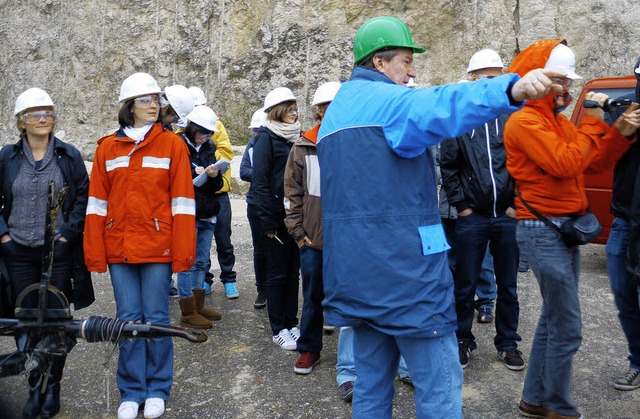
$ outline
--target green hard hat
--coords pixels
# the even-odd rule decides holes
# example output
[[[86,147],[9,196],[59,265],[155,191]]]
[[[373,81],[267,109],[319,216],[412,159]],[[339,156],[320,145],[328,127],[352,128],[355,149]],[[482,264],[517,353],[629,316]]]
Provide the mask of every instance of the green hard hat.
[[[369,20],[362,25],[358,30],[354,38],[354,48],[355,63],[358,64],[372,53],[386,47],[403,47],[412,49],[414,53],[422,53],[426,51],[425,49],[414,45],[411,34],[405,23],[396,18],[388,16],[381,16]]]

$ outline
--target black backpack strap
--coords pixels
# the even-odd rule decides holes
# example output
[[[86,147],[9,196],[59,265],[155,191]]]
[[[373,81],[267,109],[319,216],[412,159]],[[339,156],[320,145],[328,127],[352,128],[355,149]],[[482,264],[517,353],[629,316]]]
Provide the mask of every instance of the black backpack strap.
[[[519,189],[520,188],[516,188],[516,191],[517,195],[527,209],[537,218],[548,226],[557,231],[562,234],[562,229],[552,222],[547,218],[543,216],[528,204],[523,198]]]

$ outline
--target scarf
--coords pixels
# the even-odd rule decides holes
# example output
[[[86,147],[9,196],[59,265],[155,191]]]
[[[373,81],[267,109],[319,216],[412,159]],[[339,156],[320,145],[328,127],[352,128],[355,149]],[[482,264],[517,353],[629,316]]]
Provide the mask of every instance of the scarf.
[[[299,120],[292,124],[287,124],[282,122],[267,120],[264,126],[280,137],[292,142],[296,141],[299,137],[301,132],[301,126]]]
[[[130,138],[134,140],[137,144],[143,141],[146,135],[152,128],[153,124],[149,124],[139,128],[135,128],[132,126],[124,127],[123,130],[126,135]]]

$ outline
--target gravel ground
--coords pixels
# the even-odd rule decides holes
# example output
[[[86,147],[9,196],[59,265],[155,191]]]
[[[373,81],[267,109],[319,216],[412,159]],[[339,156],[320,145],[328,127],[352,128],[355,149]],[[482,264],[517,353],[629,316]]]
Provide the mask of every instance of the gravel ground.
[[[325,336],[321,362],[309,376],[297,376],[292,369],[298,353],[284,351],[272,344],[266,310],[254,310],[253,303],[255,296],[250,234],[243,198],[232,198],[233,232],[240,299],[226,300],[221,283],[216,281],[213,294],[208,297],[208,303],[223,312],[223,319],[215,324],[206,343],[194,344],[175,338],[174,383],[165,418],[345,418],[351,416],[351,407],[339,399],[335,377],[337,333]],[[627,368],[627,350],[609,287],[604,246],[589,245],[582,248],[581,294],[584,342],[574,362],[573,396],[585,418],[640,418],[640,392],[621,392],[612,387],[611,382]],[[113,346],[105,343],[89,344],[81,340],[69,356],[62,384],[62,409],[57,418],[98,418],[115,417],[119,399],[115,376],[117,355],[113,356]],[[479,345],[465,371],[463,401],[465,418],[518,418],[517,404],[520,398],[525,372],[508,371],[497,357],[493,346],[494,326],[475,323],[473,328]],[[540,305],[539,291],[531,272],[519,275],[521,350],[527,360]],[[27,395],[26,383],[17,376],[0,380],[0,418],[19,418]],[[97,301],[90,307],[74,314],[77,319],[93,315],[115,316],[115,306],[108,274],[94,275]],[[394,418],[415,418],[413,388],[396,380],[395,385]],[[6,352],[13,349],[13,339],[4,339],[0,344],[0,350]],[[172,319],[179,319],[179,304],[174,300],[171,304]]]

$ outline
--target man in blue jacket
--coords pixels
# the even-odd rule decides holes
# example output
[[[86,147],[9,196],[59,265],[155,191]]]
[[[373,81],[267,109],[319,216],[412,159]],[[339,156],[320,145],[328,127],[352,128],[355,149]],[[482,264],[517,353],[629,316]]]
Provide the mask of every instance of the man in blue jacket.
[[[323,206],[325,321],[334,326],[353,326],[356,370],[358,374],[353,399],[353,418],[391,417],[394,379],[400,353],[405,357],[415,388],[417,417],[462,417],[462,371],[457,354],[455,303],[452,278],[445,253],[448,247],[439,218],[433,160],[426,149],[447,138],[457,136],[501,114],[508,114],[521,108],[525,99],[537,99],[552,91],[560,91],[560,86],[553,85],[549,77],[564,76],[560,71],[534,70],[521,79],[516,75],[506,75],[489,80],[424,89],[410,89],[405,86],[415,76],[412,54],[426,51],[414,44],[407,26],[394,17],[378,17],[365,22],[354,37],[355,67],[349,82],[343,84],[327,112],[319,133],[318,148]]]

